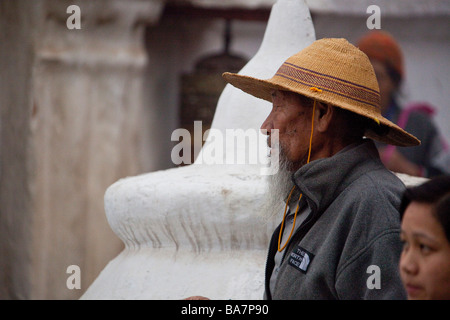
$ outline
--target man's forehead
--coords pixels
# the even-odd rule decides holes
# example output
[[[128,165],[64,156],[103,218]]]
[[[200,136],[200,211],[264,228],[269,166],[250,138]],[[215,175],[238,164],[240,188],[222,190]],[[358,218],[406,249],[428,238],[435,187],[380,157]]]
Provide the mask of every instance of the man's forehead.
[[[272,95],[272,99],[276,98],[281,99],[293,99],[297,100],[300,104],[304,105],[308,105],[312,103],[312,99],[303,95],[297,93],[292,91],[277,90],[273,90]]]

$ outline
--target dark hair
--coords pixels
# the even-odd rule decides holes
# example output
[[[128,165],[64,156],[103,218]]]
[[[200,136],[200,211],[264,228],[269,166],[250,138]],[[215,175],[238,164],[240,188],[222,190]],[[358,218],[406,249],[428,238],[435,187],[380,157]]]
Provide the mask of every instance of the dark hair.
[[[340,121],[343,121],[342,126],[344,128],[346,128],[346,135],[356,141],[357,141],[363,137],[367,131],[371,131],[375,133],[380,136],[386,135],[389,131],[389,127],[382,125],[377,124],[375,121],[366,117],[345,109],[338,107],[336,108],[340,116]]]
[[[340,119],[338,120],[342,121],[341,128],[347,129],[345,136],[349,139],[353,141],[357,141],[363,137],[368,130],[375,132],[377,135],[382,136],[386,135],[389,131],[389,127],[382,125],[377,124],[375,121],[366,117],[351,111],[335,105],[335,109]],[[314,103],[314,99],[297,93],[295,93],[297,96],[301,105],[313,108]],[[319,103],[326,104],[328,103],[320,102]]]
[[[428,203],[433,205],[433,213],[444,229],[444,231],[448,241],[450,241],[450,175],[443,175],[435,177],[420,185],[407,188],[403,195],[400,207],[400,215],[402,219],[404,214],[409,204],[413,201],[424,203]]]

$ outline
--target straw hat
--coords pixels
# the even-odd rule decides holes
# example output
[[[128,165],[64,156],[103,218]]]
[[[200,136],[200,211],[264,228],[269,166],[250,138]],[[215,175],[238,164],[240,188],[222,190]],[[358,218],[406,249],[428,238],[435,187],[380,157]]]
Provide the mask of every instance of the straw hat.
[[[248,76],[227,72],[222,75],[226,81],[236,87],[256,97],[272,102],[272,90],[292,91],[313,99],[345,109],[374,120],[374,127],[366,129],[365,136],[382,142],[399,146],[413,146],[421,144],[418,139],[382,116],[380,109],[380,97],[378,83],[372,66],[369,59],[364,53],[344,39],[336,39],[325,38],[316,41],[309,46],[287,59],[272,78],[266,80],[258,79]]]

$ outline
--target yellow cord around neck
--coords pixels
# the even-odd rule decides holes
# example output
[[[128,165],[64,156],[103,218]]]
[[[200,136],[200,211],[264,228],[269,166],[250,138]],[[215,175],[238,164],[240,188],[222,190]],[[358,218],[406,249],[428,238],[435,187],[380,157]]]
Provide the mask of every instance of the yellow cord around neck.
[[[288,238],[283,246],[283,247],[280,248],[281,241],[283,230],[288,204],[290,200],[292,194],[295,189],[296,186],[294,185],[289,194],[288,198],[286,202],[283,218],[279,234],[278,243],[278,252],[282,252],[285,248],[289,242],[290,239],[293,233],[295,227],[296,219],[300,204],[300,200],[301,200],[303,194],[302,193],[300,194],[296,210],[294,215],[294,219],[292,228]],[[310,161],[311,150],[313,133],[314,125],[314,115],[316,103],[316,100],[314,99],[313,109],[312,116],[311,130],[308,155],[307,162],[308,164]]]

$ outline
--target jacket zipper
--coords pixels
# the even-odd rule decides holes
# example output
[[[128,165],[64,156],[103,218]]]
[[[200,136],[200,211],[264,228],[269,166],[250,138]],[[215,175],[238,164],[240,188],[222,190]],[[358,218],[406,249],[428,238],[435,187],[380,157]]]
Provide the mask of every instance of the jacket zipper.
[[[281,222],[280,225],[275,229],[270,242],[269,247],[268,253],[266,261],[265,276],[265,283],[266,297],[268,300],[272,300],[272,294],[270,291],[270,278],[272,273],[275,266],[274,262],[270,262],[271,270],[270,275],[268,269],[269,263],[273,258],[275,254],[277,249],[276,240],[281,228]],[[299,239],[303,238],[310,229],[314,223],[316,215],[312,209],[311,212],[295,232],[289,243],[286,247],[280,263],[281,266],[285,258],[286,254],[291,248],[293,243],[296,243]]]

